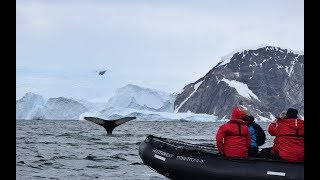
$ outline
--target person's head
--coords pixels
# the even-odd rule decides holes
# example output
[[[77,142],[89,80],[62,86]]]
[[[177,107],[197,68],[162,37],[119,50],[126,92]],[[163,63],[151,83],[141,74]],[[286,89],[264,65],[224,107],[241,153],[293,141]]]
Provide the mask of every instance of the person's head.
[[[298,110],[293,108],[289,108],[287,111],[286,116],[286,118],[290,119],[291,118],[299,118],[297,117],[298,113]]]
[[[239,115],[243,118],[240,119],[243,119],[246,115],[247,117],[247,112],[245,110],[241,110],[241,114]]]
[[[254,121],[254,117],[249,115],[247,115],[243,117],[244,122],[245,121],[252,122]]]
[[[282,119],[285,117],[287,112],[285,111],[283,111],[281,112],[279,117]]]
[[[239,107],[234,107],[232,111],[231,119],[238,119],[242,120],[244,116],[248,115],[247,114],[247,112],[238,108]]]

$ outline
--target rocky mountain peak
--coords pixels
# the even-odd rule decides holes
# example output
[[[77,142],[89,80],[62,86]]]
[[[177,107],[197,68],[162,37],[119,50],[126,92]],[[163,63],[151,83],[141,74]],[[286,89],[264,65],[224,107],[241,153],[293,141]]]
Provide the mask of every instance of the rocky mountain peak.
[[[248,111],[248,113],[253,114],[258,120],[265,120],[274,118],[274,116],[278,116],[281,111],[293,107],[299,110],[299,114],[303,116],[304,112],[304,53],[283,48],[271,46],[262,46],[257,48],[237,50],[226,56],[222,57],[220,62],[209,71],[206,75],[195,82],[185,86],[182,92],[178,93],[174,105],[176,112],[186,112],[190,111],[196,113],[203,113],[216,115],[220,118],[229,118],[232,107],[237,105]]]

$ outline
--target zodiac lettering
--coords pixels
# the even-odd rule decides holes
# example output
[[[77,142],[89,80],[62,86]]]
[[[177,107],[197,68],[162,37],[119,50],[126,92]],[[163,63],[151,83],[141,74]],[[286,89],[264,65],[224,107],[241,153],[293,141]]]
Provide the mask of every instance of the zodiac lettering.
[[[151,151],[155,153],[156,153],[156,154],[164,156],[169,158],[173,157],[173,155],[169,153],[161,151],[161,150],[154,149],[154,150]]]
[[[190,161],[190,162],[203,163],[206,161],[202,159],[200,159],[194,158],[182,156],[177,156],[177,160]]]

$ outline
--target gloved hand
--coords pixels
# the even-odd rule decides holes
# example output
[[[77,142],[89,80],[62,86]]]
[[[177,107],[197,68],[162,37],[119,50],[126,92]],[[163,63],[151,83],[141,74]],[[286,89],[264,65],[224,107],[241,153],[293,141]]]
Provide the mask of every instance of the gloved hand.
[[[270,123],[272,123],[276,125],[277,127],[278,125],[278,119],[275,119],[275,120]]]

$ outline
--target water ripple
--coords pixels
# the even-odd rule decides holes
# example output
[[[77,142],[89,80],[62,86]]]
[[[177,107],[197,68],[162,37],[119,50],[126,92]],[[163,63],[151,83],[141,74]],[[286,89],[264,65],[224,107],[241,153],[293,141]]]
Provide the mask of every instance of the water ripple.
[[[90,155],[88,156],[87,156],[83,159],[94,161],[103,161],[107,159],[105,159],[99,158],[95,156]]]
[[[120,166],[109,166],[99,165],[96,165],[92,166],[85,166],[88,168],[103,169],[116,169]]]
[[[104,129],[100,127],[90,123],[79,121],[59,121],[55,120],[37,121],[31,120],[25,121],[21,120],[16,122],[16,179],[108,179],[117,180],[128,179],[151,180],[166,180],[166,178],[147,167],[139,157],[138,148],[140,144],[145,138],[149,134],[191,142],[200,143],[215,143],[215,134],[218,128],[223,123],[201,122],[146,122],[138,121],[122,125],[117,127],[112,135],[108,135]],[[266,131],[267,139],[266,147],[271,146],[273,141]],[[268,123],[264,123],[262,128],[266,130]]]

